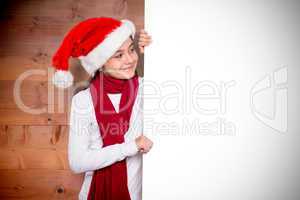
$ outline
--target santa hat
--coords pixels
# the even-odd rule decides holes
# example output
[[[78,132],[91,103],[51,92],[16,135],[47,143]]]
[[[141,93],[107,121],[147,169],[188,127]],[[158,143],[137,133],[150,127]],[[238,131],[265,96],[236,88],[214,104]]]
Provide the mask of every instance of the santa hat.
[[[69,69],[69,58],[74,57],[79,59],[83,67],[89,75],[94,76],[95,72],[103,66],[103,65],[119,48],[131,35],[134,39],[135,30],[135,26],[131,21],[124,19],[125,20],[120,20],[104,17],[100,17],[98,18],[92,18],[82,21],[73,28],[70,31],[65,37],[61,45],[53,57],[52,64],[56,69],[56,71],[53,77],[53,83],[60,88],[67,88],[73,84],[73,77]]]

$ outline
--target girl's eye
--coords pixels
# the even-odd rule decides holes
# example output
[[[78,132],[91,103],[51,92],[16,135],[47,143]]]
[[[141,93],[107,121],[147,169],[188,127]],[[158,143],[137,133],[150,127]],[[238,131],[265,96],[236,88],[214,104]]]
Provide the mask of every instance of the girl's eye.
[[[135,48],[131,48],[130,51],[133,52],[135,51]]]
[[[122,56],[122,54],[119,54],[114,57],[116,58],[121,58]]]

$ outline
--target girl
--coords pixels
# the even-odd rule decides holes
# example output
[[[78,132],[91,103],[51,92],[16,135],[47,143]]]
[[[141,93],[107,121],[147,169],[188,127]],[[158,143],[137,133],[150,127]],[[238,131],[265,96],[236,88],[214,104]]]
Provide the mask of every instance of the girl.
[[[142,200],[142,154],[149,152],[153,144],[151,140],[142,135],[143,127],[142,82],[143,78],[137,76],[136,71],[138,56],[133,44],[135,32],[135,27],[132,21],[101,17],[86,20],[75,26],[66,36],[62,44],[53,58],[53,64],[57,70],[53,79],[55,85],[64,88],[70,86],[73,80],[72,74],[68,70],[68,60],[70,56],[78,58],[86,72],[93,77],[88,88],[74,95],[72,99],[70,115],[70,125],[68,149],[68,157],[71,170],[76,173],[85,173],[84,180],[79,196],[79,200]],[[144,47],[151,43],[151,37],[142,29],[138,43],[140,52],[144,53]]]

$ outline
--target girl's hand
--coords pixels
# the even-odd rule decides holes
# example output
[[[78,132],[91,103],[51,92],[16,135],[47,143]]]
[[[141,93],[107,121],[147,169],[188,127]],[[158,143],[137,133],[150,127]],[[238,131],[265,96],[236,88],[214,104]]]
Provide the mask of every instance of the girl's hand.
[[[153,143],[150,139],[143,135],[140,136],[135,139],[135,141],[138,147],[139,152],[144,153],[145,153],[149,152],[153,145]]]
[[[149,46],[149,45],[152,41],[152,39],[150,35],[148,35],[148,34],[143,28],[140,32],[139,37],[138,46],[141,53],[144,53],[144,47]]]

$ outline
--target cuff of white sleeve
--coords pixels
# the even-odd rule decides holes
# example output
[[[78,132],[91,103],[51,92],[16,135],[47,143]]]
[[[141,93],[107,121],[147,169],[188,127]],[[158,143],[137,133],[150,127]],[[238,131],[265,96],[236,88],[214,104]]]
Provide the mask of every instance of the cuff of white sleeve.
[[[131,140],[133,141],[126,142],[124,146],[124,154],[127,156],[132,156],[138,153],[138,147],[135,141],[136,140]]]

